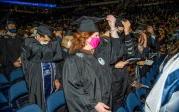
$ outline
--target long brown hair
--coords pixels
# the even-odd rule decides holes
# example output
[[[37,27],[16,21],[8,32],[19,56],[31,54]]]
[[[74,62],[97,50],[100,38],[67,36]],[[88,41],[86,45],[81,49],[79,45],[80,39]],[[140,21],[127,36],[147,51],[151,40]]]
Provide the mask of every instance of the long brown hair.
[[[75,53],[80,50],[85,46],[86,40],[95,32],[78,32],[73,34],[72,44],[69,49],[69,51],[71,54]]]

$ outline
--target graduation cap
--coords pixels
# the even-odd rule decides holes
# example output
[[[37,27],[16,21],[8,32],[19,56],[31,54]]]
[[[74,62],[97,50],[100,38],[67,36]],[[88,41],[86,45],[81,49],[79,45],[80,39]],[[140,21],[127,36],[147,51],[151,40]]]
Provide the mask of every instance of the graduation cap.
[[[75,25],[79,25],[78,31],[81,32],[98,32],[99,31],[95,23],[96,23],[104,19],[104,18],[93,17],[83,16],[81,17],[72,23],[73,25],[77,24]]]
[[[51,28],[49,26],[45,25],[39,25],[41,26],[37,27],[37,33],[41,35],[43,35],[52,36],[52,32],[53,33]]]

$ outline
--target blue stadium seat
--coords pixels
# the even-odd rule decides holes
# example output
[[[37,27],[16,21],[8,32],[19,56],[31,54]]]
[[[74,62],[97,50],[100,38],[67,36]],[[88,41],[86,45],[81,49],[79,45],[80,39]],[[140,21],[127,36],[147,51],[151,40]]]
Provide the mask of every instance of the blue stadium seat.
[[[10,73],[10,81],[15,81],[24,77],[24,74],[22,69],[17,69],[13,71]]]
[[[127,111],[124,107],[120,107],[116,112],[127,112]]]
[[[10,102],[11,102],[20,96],[28,93],[27,86],[25,82],[26,81],[22,81],[18,82],[12,85],[9,90],[9,98]]]
[[[0,86],[5,85],[3,84],[8,84],[9,82],[5,76],[3,75],[5,74],[0,73]]]
[[[147,73],[145,78],[146,78],[147,81],[150,82],[154,79],[154,76],[152,75],[153,74]]]
[[[6,112],[6,111],[9,107],[8,103],[8,99],[4,96],[4,94],[0,92],[0,112],[3,111],[1,112]]]
[[[157,73],[156,74],[157,70],[157,66],[156,68],[151,68],[149,72],[149,75],[152,77],[154,77]]]
[[[55,92],[50,95],[47,99],[47,112],[55,112],[55,110],[59,108],[64,106],[66,104],[65,100],[64,91],[62,90]]]
[[[143,77],[140,82],[145,85],[147,86],[151,86],[151,82],[149,81],[144,77]]]
[[[135,92],[136,95],[138,99],[140,99],[142,105],[140,106],[144,106],[146,97],[147,95],[147,90],[144,88],[138,88],[140,89],[136,89]]]
[[[28,105],[16,111],[17,112],[42,112],[42,111],[39,106],[35,104],[30,104],[32,105]]]
[[[8,89],[10,85],[10,83],[7,79],[4,74],[0,73],[0,90],[3,91],[7,92]]]
[[[5,97],[3,93],[0,92],[0,104],[7,103],[8,103],[8,101],[6,97]]]
[[[127,105],[128,112],[135,112],[133,111],[138,110],[142,111],[141,107],[142,109],[141,105],[142,105],[139,98],[133,93],[133,92],[129,94],[126,100],[126,107]]]

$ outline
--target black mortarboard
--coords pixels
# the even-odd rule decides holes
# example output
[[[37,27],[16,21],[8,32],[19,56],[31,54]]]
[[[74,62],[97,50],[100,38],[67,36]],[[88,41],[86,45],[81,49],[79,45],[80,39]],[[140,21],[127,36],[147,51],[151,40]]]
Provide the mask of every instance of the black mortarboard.
[[[104,18],[93,17],[83,16],[81,17],[72,23],[75,24],[79,25],[77,30],[80,32],[98,32],[99,31],[95,23],[96,23],[104,19]]]
[[[52,36],[52,32],[53,33],[51,28],[49,26],[45,25],[39,25],[41,26],[37,27],[37,33],[43,35]]]

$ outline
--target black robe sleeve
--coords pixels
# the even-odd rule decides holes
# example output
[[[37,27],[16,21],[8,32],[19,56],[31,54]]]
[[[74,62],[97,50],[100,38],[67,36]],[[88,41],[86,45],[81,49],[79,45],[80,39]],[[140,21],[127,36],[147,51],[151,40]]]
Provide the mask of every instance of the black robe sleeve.
[[[120,59],[126,54],[126,50],[125,46],[122,42],[120,38],[111,38],[111,50],[110,61],[111,59],[110,64],[113,64]]]
[[[125,45],[122,42],[119,38],[101,38],[101,42],[99,46],[95,51],[95,53],[96,57],[101,58],[103,58],[107,64],[111,65],[118,61],[118,60],[122,58],[126,51]]]
[[[124,37],[115,38],[111,38],[111,62],[114,63],[116,61],[120,60],[121,58],[126,59],[134,57],[140,57],[138,58],[142,57],[138,55],[140,54],[138,50],[136,41],[135,41],[132,33],[129,34]]]
[[[62,57],[62,52],[60,44],[60,40],[58,39],[56,39],[52,41],[48,44],[46,45],[42,45],[37,41],[33,38],[27,38],[27,40],[26,38],[23,46],[22,49],[22,55],[21,55],[23,59],[23,66],[25,74],[27,72],[28,72],[27,70],[29,66],[29,62],[41,63],[42,62],[51,62],[55,64],[56,66],[56,74],[55,78],[61,80],[62,76],[61,71],[60,73],[60,69],[63,69],[59,67],[59,62],[61,61]]]
[[[32,38],[27,39],[25,40],[24,49],[26,50],[27,56],[26,54],[27,59],[32,60],[30,59],[35,59],[35,61],[44,62],[51,62],[58,61],[62,59],[62,54],[61,50],[62,52],[60,45],[60,41],[58,41],[58,39],[53,41],[46,45],[41,45],[39,42]],[[36,57],[38,58],[35,58]]]
[[[97,101],[93,101],[85,90],[86,86],[88,86],[88,81],[86,82],[82,79],[81,70],[83,69],[79,68],[78,67],[78,66],[73,59],[67,58],[69,59],[66,59],[63,69],[63,85],[66,99],[69,111],[70,112],[92,112],[96,110],[94,108],[97,103]]]

